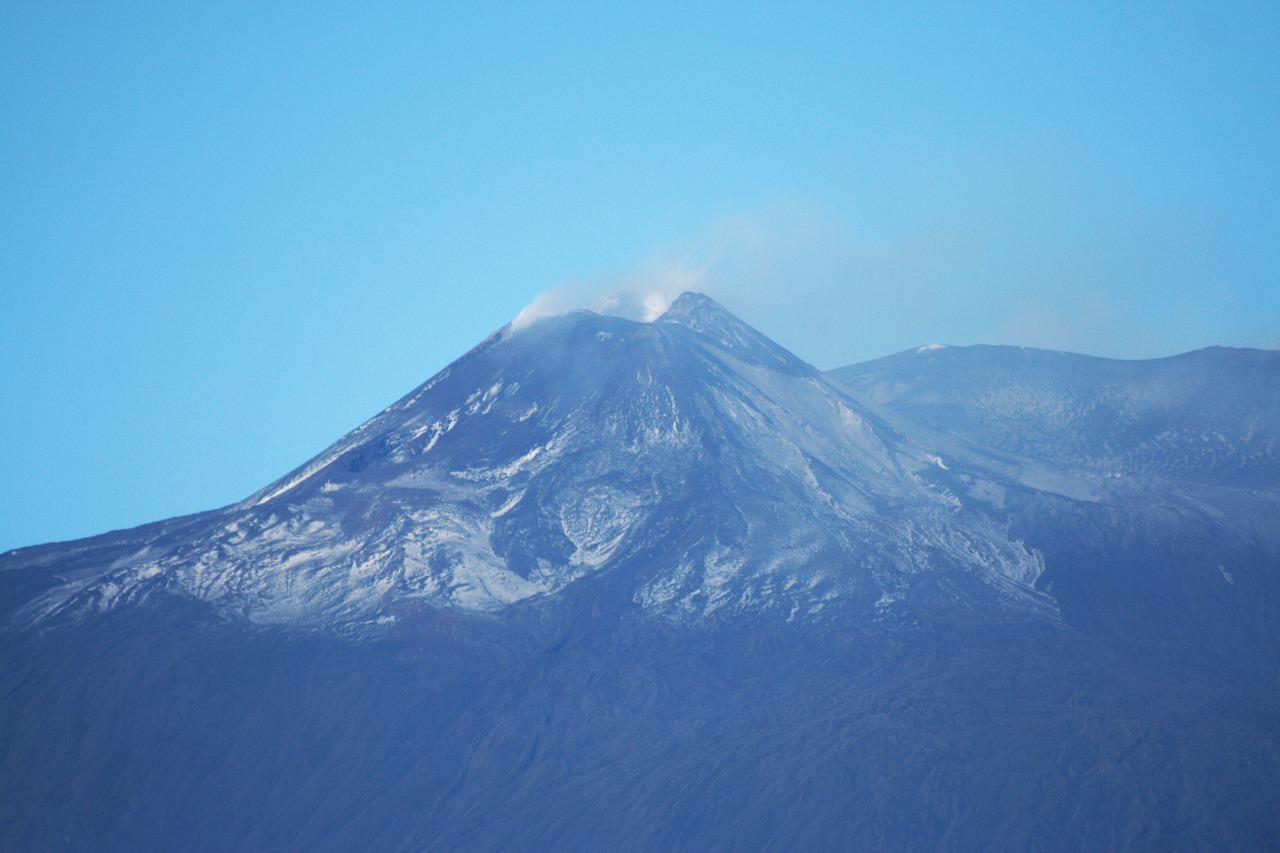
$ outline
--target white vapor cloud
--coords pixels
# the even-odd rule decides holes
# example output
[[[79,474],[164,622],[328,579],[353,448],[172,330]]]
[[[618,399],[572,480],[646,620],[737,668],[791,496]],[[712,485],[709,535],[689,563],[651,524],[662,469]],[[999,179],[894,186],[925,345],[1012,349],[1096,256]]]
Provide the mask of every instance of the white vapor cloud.
[[[673,300],[683,292],[702,289],[708,267],[683,261],[649,260],[630,272],[565,283],[540,293],[518,313],[511,323],[512,329],[517,331],[545,318],[583,309],[598,313],[651,323],[665,312]]]
[[[542,319],[566,313],[580,306],[573,298],[568,287],[557,287],[537,294],[532,301],[521,310],[511,322],[512,330],[520,330]]]

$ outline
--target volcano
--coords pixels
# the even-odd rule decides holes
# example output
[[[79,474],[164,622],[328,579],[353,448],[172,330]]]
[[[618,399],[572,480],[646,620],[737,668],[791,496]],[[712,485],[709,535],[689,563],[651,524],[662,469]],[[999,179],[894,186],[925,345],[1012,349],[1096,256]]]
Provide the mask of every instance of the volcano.
[[[925,348],[823,374],[700,294],[684,293],[651,323],[581,311],[505,326],[434,377],[300,467],[233,506],[77,541],[1,554],[0,779],[4,849],[636,849],[1275,849],[1280,835],[1280,353],[1214,349],[1154,362],[1123,362],[1008,347]]]

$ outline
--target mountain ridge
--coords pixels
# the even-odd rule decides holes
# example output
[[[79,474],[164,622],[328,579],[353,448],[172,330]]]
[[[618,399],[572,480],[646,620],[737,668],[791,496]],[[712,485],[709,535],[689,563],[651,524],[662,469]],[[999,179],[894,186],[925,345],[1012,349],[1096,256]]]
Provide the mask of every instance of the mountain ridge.
[[[1138,475],[1193,479],[1199,482],[1267,488],[1280,487],[1280,352],[1239,348],[1212,347],[1158,359],[1132,360],[1110,359],[1049,350],[983,345],[972,347],[920,348],[827,372],[830,377],[856,393],[900,413],[912,421],[962,437],[974,444],[1070,470],[1085,470],[1108,476]]]

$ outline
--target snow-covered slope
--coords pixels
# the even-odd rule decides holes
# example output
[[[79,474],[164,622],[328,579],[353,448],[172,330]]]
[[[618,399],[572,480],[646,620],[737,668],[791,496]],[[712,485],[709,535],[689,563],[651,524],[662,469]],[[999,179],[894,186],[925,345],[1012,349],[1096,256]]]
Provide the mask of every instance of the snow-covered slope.
[[[952,595],[973,578],[1009,598],[1045,607],[1032,588],[1041,565],[967,494],[949,488],[938,457],[884,423],[817,371],[700,295],[684,294],[653,324],[581,311],[499,331],[438,375],[309,462],[238,505],[193,518],[178,531],[133,538],[124,553],[111,534],[97,545],[111,560],[73,572],[23,612],[28,620],[100,611],[166,591],[264,622],[364,626],[390,623],[412,605],[486,610],[553,593],[594,572],[615,575],[632,603],[677,619],[756,610],[790,618],[816,616],[834,602],[870,611],[890,605],[921,572],[952,579]],[[65,545],[10,554],[8,563],[57,565]]]

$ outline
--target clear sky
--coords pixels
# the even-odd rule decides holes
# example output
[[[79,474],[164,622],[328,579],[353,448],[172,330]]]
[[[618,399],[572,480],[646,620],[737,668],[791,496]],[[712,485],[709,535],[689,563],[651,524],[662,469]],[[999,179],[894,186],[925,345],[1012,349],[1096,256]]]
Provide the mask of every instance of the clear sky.
[[[1155,357],[1213,344],[1262,347],[1280,344],[1280,14],[1276,3],[600,3],[42,3],[2,0],[0,33],[0,549],[89,534],[228,504],[287,471],[440,369],[547,290],[575,294],[650,282],[703,289],[799,355],[826,369],[932,342],[1026,344],[1119,357]]]

